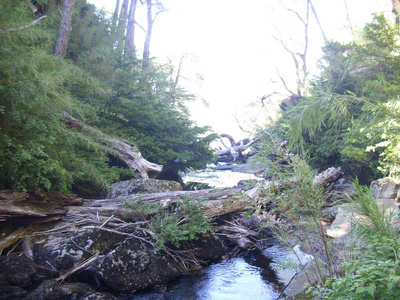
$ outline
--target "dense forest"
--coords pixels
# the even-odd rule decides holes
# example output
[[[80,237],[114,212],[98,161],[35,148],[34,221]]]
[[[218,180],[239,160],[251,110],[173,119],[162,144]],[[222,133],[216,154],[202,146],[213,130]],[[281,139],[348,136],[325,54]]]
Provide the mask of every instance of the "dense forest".
[[[294,94],[281,102],[280,106],[282,110],[281,117],[275,124],[268,128],[269,135],[280,140],[287,140],[292,150],[303,153],[313,168],[323,170],[331,166],[343,166],[346,174],[359,178],[360,182],[368,184],[374,179],[384,176],[398,177],[400,169],[400,144],[399,135],[400,109],[399,102],[400,88],[398,80],[400,73],[399,46],[399,26],[382,15],[375,15],[370,23],[366,24],[359,36],[349,43],[341,43],[327,40],[323,48],[323,57],[319,60],[320,75],[311,80],[305,96]]]
[[[119,21],[117,13],[109,17],[84,0],[77,1],[72,13],[72,26],[69,40],[61,54],[56,50],[62,26],[63,5],[61,1],[44,0],[40,1],[1,1],[0,8],[2,13],[0,37],[1,41],[0,112],[0,188],[18,190],[36,189],[78,193],[86,196],[98,194],[111,183],[133,177],[132,173],[99,136],[78,128],[72,128],[61,118],[64,112],[110,136],[136,145],[147,160],[164,165],[164,169],[174,174],[187,168],[200,168],[213,159],[209,144],[216,136],[206,127],[199,127],[192,121],[185,104],[195,97],[179,85],[179,69],[172,65],[159,64],[148,56],[148,48],[140,58],[135,49],[134,40],[126,33],[129,22],[124,21],[128,15],[127,9],[122,6]],[[293,151],[303,151],[314,168],[321,169],[335,165],[343,165],[347,174],[356,175],[365,183],[382,175],[397,176],[399,171],[399,108],[398,104],[400,65],[398,55],[398,26],[389,21],[382,15],[377,15],[364,29],[361,35],[352,42],[344,44],[328,40],[323,48],[324,54],[320,61],[320,75],[311,81],[306,93],[293,95],[281,102],[282,116],[267,132],[282,140],[289,140]],[[149,36],[144,47],[149,47]],[[150,16],[149,25],[154,21]]]
[[[107,135],[137,146],[147,160],[164,165],[164,173],[174,174],[189,167],[200,168],[213,158],[209,145],[215,136],[208,127],[199,127],[191,120],[185,104],[195,97],[179,85],[179,71],[171,65],[161,65],[149,57],[139,57],[125,34],[127,24],[96,10],[94,6],[83,0],[77,0],[72,15],[69,42],[64,44],[64,49],[58,48],[63,24],[62,18],[65,14],[62,1],[51,0],[35,1],[15,1],[7,0],[0,3],[1,18],[0,23],[0,98],[0,189],[27,190],[31,189],[78,193],[82,196],[96,196],[114,182],[134,177],[133,173],[104,142],[102,138],[81,128],[71,128],[62,118],[63,111]]]

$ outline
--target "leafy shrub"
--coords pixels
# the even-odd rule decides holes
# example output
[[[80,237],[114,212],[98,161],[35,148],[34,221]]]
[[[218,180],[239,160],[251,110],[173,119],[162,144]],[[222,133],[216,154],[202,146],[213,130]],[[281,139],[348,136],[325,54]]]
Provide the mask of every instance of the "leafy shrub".
[[[153,234],[152,236],[155,241],[155,247],[156,251],[163,249],[170,243],[178,248],[181,241],[197,239],[198,235],[205,234],[213,230],[213,228],[209,222],[205,219],[201,206],[201,201],[185,198],[180,201],[170,206],[164,206],[158,203],[145,203],[144,201],[130,202],[125,202],[125,207],[129,208],[132,212],[126,215],[127,218],[143,220],[150,220],[148,225]]]

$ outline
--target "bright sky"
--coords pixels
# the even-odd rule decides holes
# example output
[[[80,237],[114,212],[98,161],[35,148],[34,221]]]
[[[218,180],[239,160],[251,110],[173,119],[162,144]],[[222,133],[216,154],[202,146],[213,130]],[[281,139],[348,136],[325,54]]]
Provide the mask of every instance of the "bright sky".
[[[274,111],[276,104],[261,108],[261,97],[283,89],[280,84],[274,84],[271,79],[277,80],[276,69],[290,82],[293,78],[294,69],[292,59],[272,36],[277,34],[277,27],[289,45],[296,45],[296,38],[301,37],[301,25],[295,22],[292,14],[288,18],[288,12],[282,8],[279,0],[161,0],[167,11],[160,14],[155,22],[151,44],[151,55],[157,57],[160,62],[170,58],[178,61],[182,54],[186,56],[181,84],[191,92],[195,93],[210,104],[206,108],[200,100],[190,106],[193,118],[200,125],[211,125],[216,132],[232,134],[236,139],[248,136],[239,129],[234,117],[239,118],[242,128],[253,129],[253,118],[264,124],[267,114]],[[344,0],[312,0],[328,39],[345,39],[348,35],[346,29],[346,12]],[[391,11],[391,0],[347,0],[349,15],[354,27],[371,20],[371,12]],[[311,18],[310,51],[316,59],[320,56],[322,41],[321,35],[312,15]],[[116,0],[88,0],[99,7],[103,7],[113,13]],[[308,63],[311,71],[315,70],[315,60]],[[136,43],[139,50],[142,43],[138,39]],[[197,78],[203,76],[202,81]],[[143,12],[146,7],[141,7]],[[281,1],[287,3],[293,1]],[[146,26],[144,20],[142,26]],[[281,99],[285,97],[276,96]]]

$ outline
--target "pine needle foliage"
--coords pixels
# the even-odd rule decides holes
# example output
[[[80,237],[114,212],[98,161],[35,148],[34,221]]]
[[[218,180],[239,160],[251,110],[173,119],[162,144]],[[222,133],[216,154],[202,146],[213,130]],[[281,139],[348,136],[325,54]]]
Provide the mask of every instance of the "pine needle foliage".
[[[346,44],[341,44],[337,42],[327,42],[323,49],[324,53],[320,63],[321,75],[311,83],[309,97],[300,99],[285,110],[281,119],[275,127],[274,132],[278,132],[283,139],[289,139],[292,151],[301,151],[310,156],[310,161],[314,167],[323,169],[335,165],[344,165],[348,174],[358,175],[362,182],[367,182],[383,175],[398,176],[400,163],[399,132],[400,102],[399,98],[400,92],[398,81],[400,74],[400,50],[398,46],[398,25],[392,24],[381,15],[376,15],[371,23],[366,25],[359,40]]]
[[[172,75],[153,62],[152,73],[148,75],[148,82],[144,83],[140,74],[141,62],[135,55],[121,56],[115,49],[111,20],[103,13],[98,11],[84,0],[78,0],[74,13],[73,26],[65,60],[53,56],[61,18],[61,11],[59,1],[46,0],[33,2],[4,0],[0,2],[0,136],[0,189],[26,190],[31,189],[65,192],[77,192],[84,196],[99,197],[102,190],[115,181],[123,180],[135,175],[124,164],[116,159],[114,154],[97,135],[74,128],[68,128],[61,117],[63,111],[109,135],[139,146],[140,150],[148,160],[179,170],[189,166],[202,167],[213,157],[209,145],[215,135],[210,134],[209,128],[195,126],[184,107],[184,102],[193,98],[191,94],[178,87],[171,93]],[[47,15],[34,25],[26,27],[43,14]],[[19,30],[6,30],[12,28],[23,28]]]

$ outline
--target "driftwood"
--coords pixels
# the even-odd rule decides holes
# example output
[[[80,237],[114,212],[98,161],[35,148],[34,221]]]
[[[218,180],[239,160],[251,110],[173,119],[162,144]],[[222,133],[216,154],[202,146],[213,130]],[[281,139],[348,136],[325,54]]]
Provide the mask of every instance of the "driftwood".
[[[83,205],[83,200],[74,195],[68,195],[51,192],[44,192],[32,191],[16,193],[10,190],[4,190],[0,192],[0,221],[5,221],[11,218],[28,218],[31,224],[36,222],[41,223],[52,221],[60,218],[60,216],[64,215],[68,212],[67,206]]]
[[[341,168],[342,167],[336,167],[338,168],[333,167],[329,168],[320,174],[314,177],[313,183],[314,185],[318,185],[324,187],[326,187],[332,183],[333,183],[343,174]]]
[[[221,134],[219,136],[221,143],[225,148],[226,149],[221,149],[216,151],[216,155],[220,157],[227,156],[231,156],[233,161],[237,160],[240,156],[242,152],[249,148],[256,140],[257,139],[249,138],[243,139],[236,143],[232,136],[231,136],[227,134]],[[227,138],[230,142],[230,146],[227,146],[224,142],[223,138]]]
[[[67,113],[63,111],[62,117],[63,119],[69,127],[80,128],[90,132],[103,141],[124,163],[137,174],[136,177],[141,178],[149,178],[149,172],[161,173],[163,166],[158,164],[152,163],[143,158],[142,155],[137,148],[126,143],[122,141],[111,137],[106,135],[98,130],[79,121],[71,116]]]
[[[87,200],[82,207],[70,207],[68,215],[71,220],[76,220],[77,217],[92,215],[92,218],[99,216],[103,218],[114,215],[119,218],[123,218],[126,213],[131,211],[124,207],[124,202],[128,202],[159,203],[164,206],[167,205],[172,205],[186,199],[197,200],[202,201],[201,204],[205,218],[211,218],[231,213],[244,211],[249,203],[250,199],[244,194],[232,188],[220,188],[215,189],[192,191],[178,191],[161,193],[145,194],[140,194],[111,199]]]

